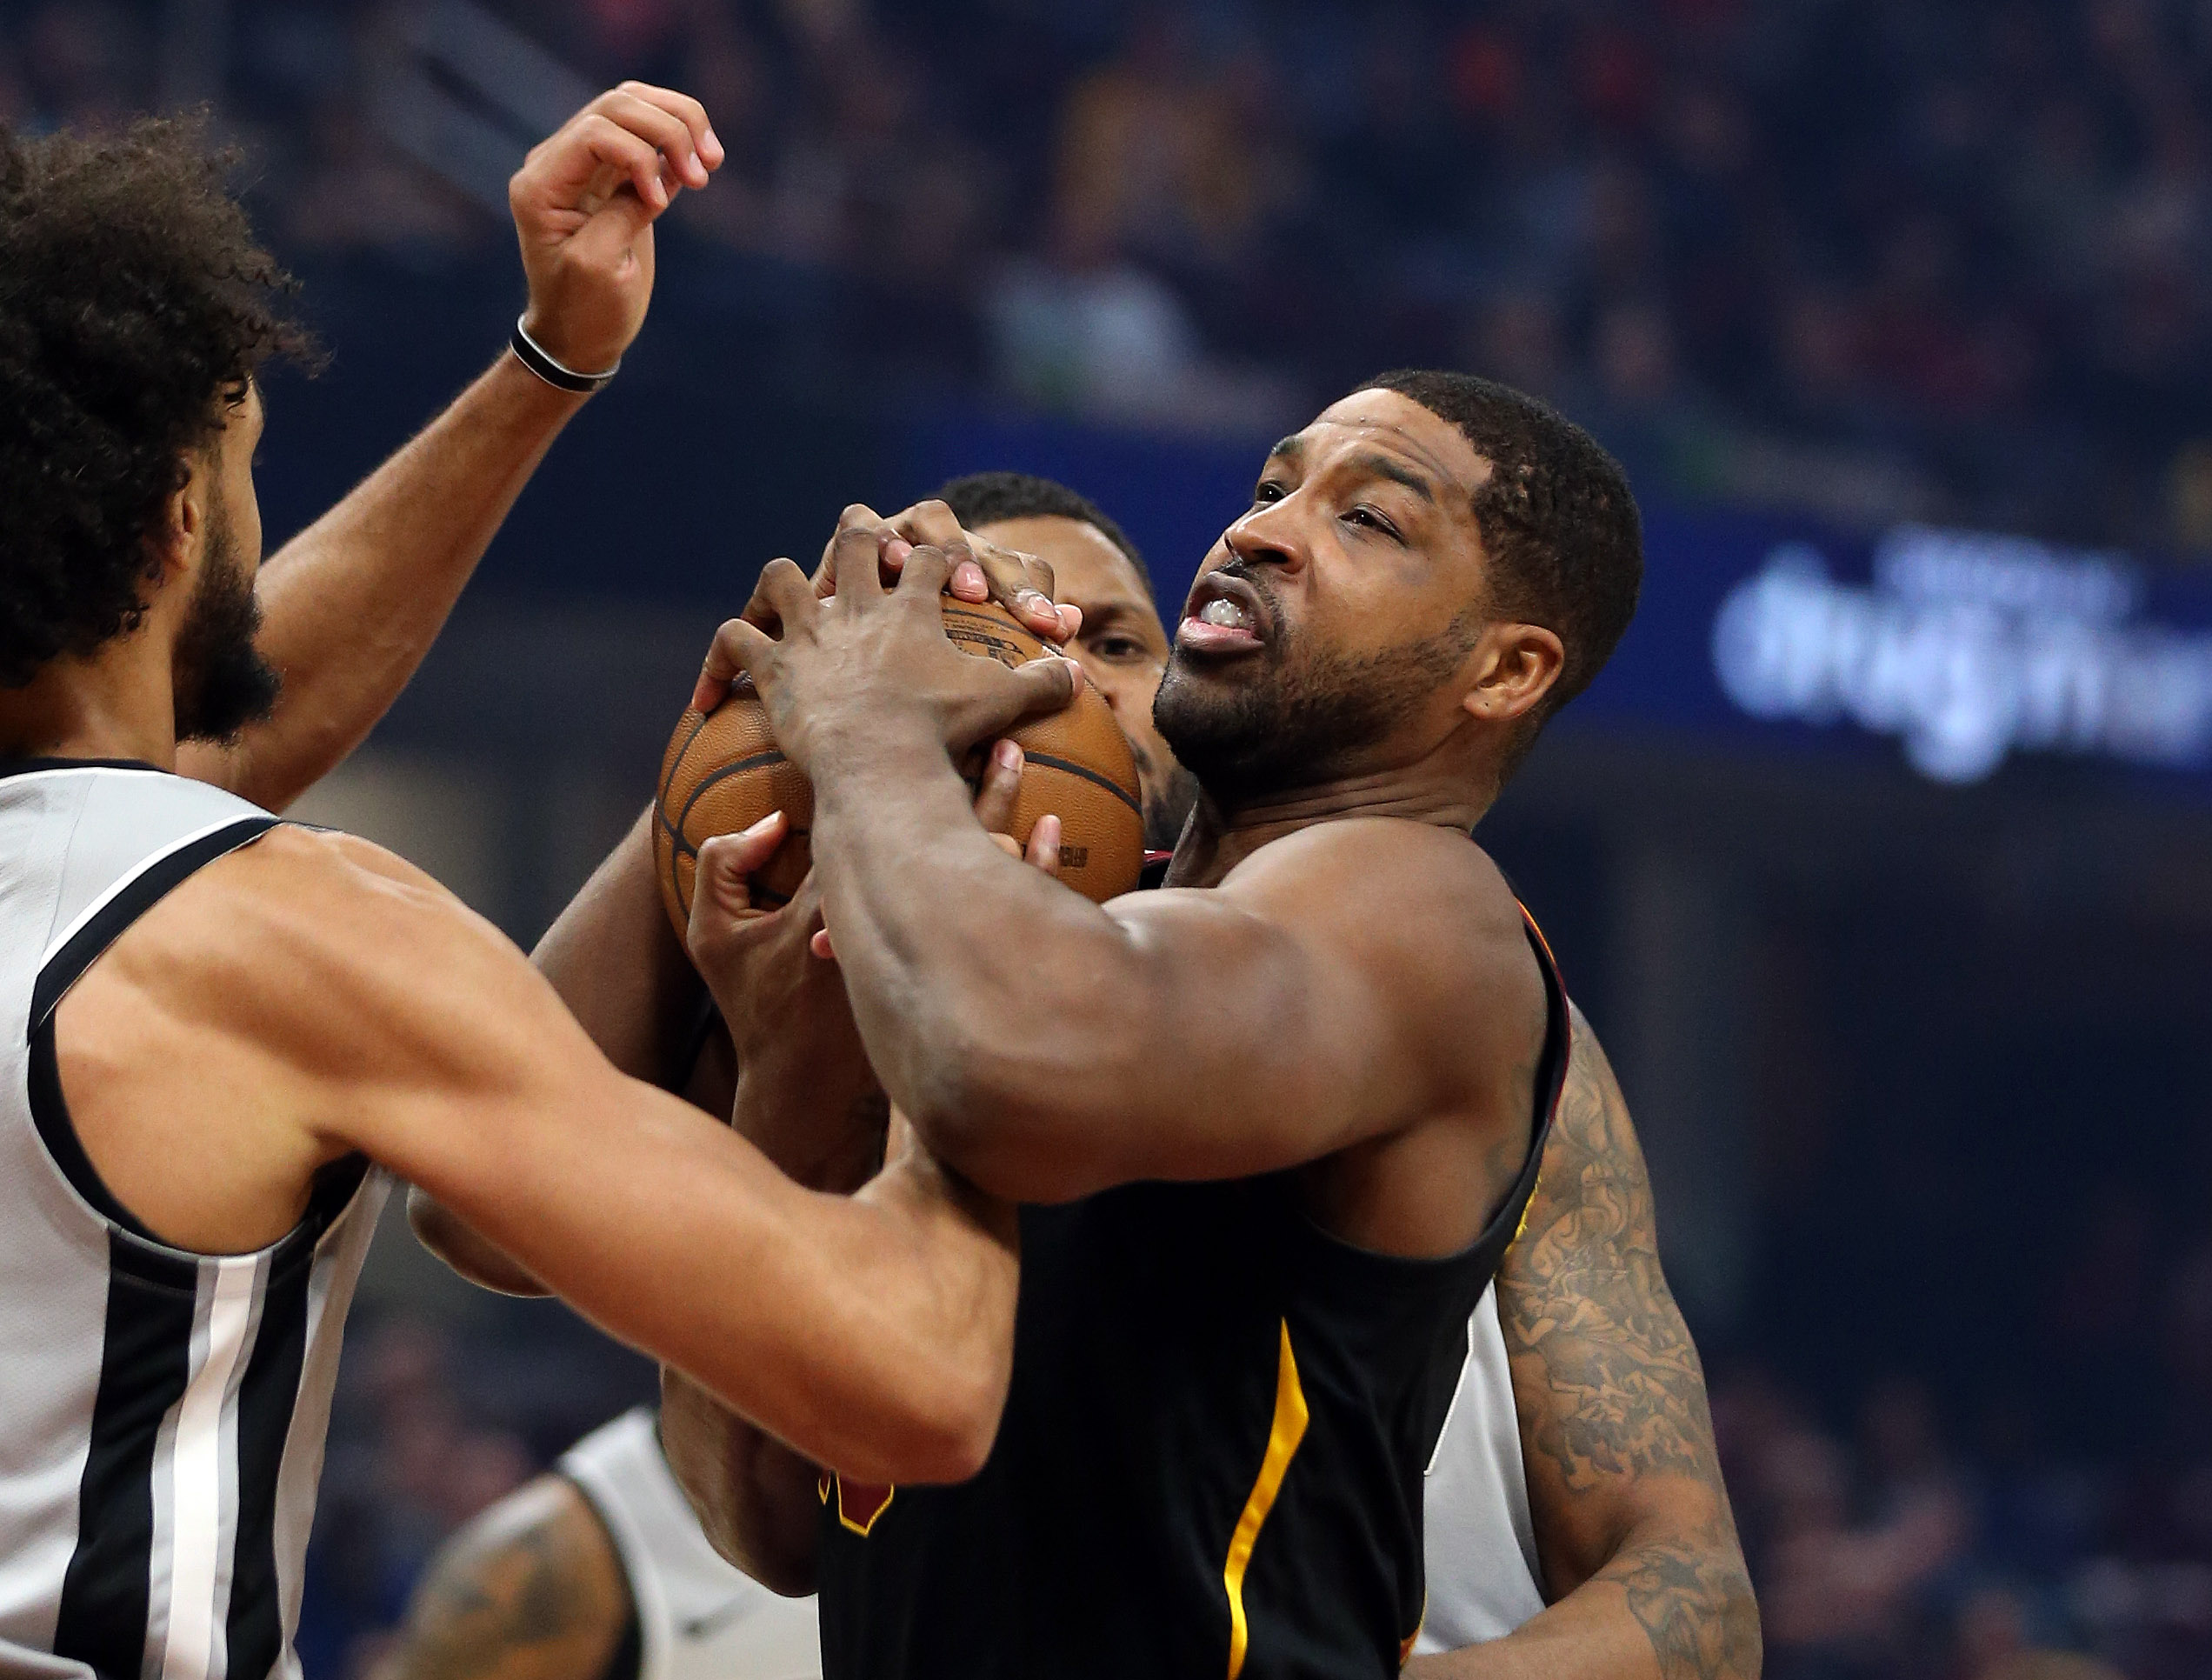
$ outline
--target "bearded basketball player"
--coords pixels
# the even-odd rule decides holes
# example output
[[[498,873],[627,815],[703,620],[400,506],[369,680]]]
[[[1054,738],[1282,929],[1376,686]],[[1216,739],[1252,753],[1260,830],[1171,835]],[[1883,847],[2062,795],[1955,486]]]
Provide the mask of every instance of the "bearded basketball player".
[[[257,643],[260,525],[250,465],[263,422],[256,370],[297,337],[272,305],[276,276],[190,126],[149,124],[118,142],[0,137],[0,476],[10,517],[0,559],[0,902],[14,1026],[0,1110],[0,1669],[46,1676],[253,1677],[286,1669],[342,1320],[390,1171],[428,1186],[608,1328],[663,1356],[787,1437],[857,1475],[958,1478],[981,1463],[996,1425],[1009,1357],[1015,1270],[1006,1217],[909,1148],[858,1198],[811,1197],[696,1110],[609,1066],[522,956],[421,873],[360,841],[291,828],[243,797],[177,774],[189,767],[274,803],[290,797],[360,737],[417,657],[485,538],[578,397],[603,382],[642,319],[651,278],[651,223],[680,186],[703,186],[720,152],[695,101],[634,84],[602,97],[534,154],[513,185],[532,301],[512,352],[441,422],[321,524],[270,580],[271,637],[310,677],[275,717],[278,674]],[[1006,678],[969,714],[979,737],[1072,692],[1074,672],[1056,659]],[[394,580],[413,575],[435,598],[371,613]],[[352,564],[420,541],[428,559]]]
[[[783,635],[728,625],[701,688],[749,670],[794,758],[816,775],[821,894],[866,1050],[895,1101],[984,1184],[1012,1198],[1061,1205],[1027,1211],[1020,1354],[1005,1431],[983,1477],[950,1492],[823,1483],[823,1650],[830,1674],[1396,1671],[1422,1619],[1420,1483],[1465,1363],[1468,1321],[1525,1208],[1567,1060],[1567,1007],[1542,948],[1467,834],[1544,717],[1601,665],[1633,608],[1640,547],[1627,487],[1595,444],[1537,405],[1482,383],[1427,374],[1376,381],[1276,451],[1252,510],[1209,558],[1179,629],[1156,717],[1205,792],[1165,891],[1096,910],[981,863],[973,819],[945,813],[941,759],[859,745],[855,707],[924,739],[939,697],[957,690],[930,604],[949,557],[923,549],[889,595],[876,583],[879,533],[863,525],[839,539],[836,600],[823,604],[787,563],[765,572],[760,597]],[[712,1516],[756,1470],[676,1455]],[[896,832],[909,859],[896,888],[880,837]],[[987,880],[1005,894],[979,913],[970,896]],[[998,942],[985,960],[960,920]]]
[[[1470,1322],[1470,1354],[1425,1487],[1429,1609],[1412,1674],[1508,1677],[1534,1663],[1563,1677],[1746,1676],[1758,1671],[1757,1617],[1720,1479],[1696,1355],[1658,1265],[1649,1183],[1619,1086],[1579,1014],[1567,1082],[1526,1229]],[[621,1419],[580,1446],[594,1459],[589,1478],[567,1462],[469,1527],[436,1558],[411,1607],[393,1673],[423,1679],[623,1680],[631,1674],[684,1676],[710,1665],[733,1680],[784,1672],[793,1625],[813,1639],[813,1599],[762,1601],[742,1575],[703,1563],[696,1523],[627,1523],[602,1515],[610,1499],[665,1511],[670,1475],[656,1433]],[[1196,796],[1152,723],[1152,702],[1170,653],[1142,556],[1113,521],[1077,492],[1033,475],[992,471],[955,481],[936,492],[946,510],[916,509],[896,522],[911,535],[949,540],[947,518],[979,543],[1034,553],[1051,569],[1056,598],[1081,614],[1071,650],[1128,733],[1143,776],[1149,841],[1171,845]],[[736,1420],[712,1419],[695,1409],[678,1430],[718,1430],[717,1461],[783,1462],[783,1476],[756,1476],[753,1491],[789,1490],[788,1511],[756,1497],[735,1514],[751,1531],[725,1541],[737,1556],[770,1559],[785,1590],[810,1592],[816,1577],[816,1472]],[[782,993],[778,975],[807,969],[810,926],[801,905],[748,921],[743,940],[747,999]],[[646,852],[616,856],[639,881],[637,933],[666,940]],[[663,1607],[710,1597],[725,1609],[707,1635]],[[730,1092],[709,1083],[696,1100],[726,1113]],[[650,1007],[687,1017],[689,997],[671,995]],[[833,1132],[845,1117],[822,1112],[816,1135]]]

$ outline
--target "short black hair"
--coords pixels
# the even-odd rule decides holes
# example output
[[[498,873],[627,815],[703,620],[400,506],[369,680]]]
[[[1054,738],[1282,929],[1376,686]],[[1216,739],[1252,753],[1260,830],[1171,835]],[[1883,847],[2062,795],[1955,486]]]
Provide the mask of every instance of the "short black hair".
[[[291,283],[255,240],[245,213],[224,186],[237,156],[211,145],[203,116],[141,121],[120,136],[55,135],[26,140],[0,127],[0,686],[22,687],[59,655],[86,656],[143,620],[145,587],[158,572],[144,543],[163,504],[189,477],[183,457],[215,439],[260,367],[273,355],[312,358],[310,336],[277,307]]]
[[[1012,470],[992,470],[967,475],[948,481],[934,495],[948,504],[963,528],[972,530],[997,521],[1032,517],[1061,517],[1091,524],[1128,557],[1149,597],[1153,593],[1153,580],[1141,552],[1116,523],[1089,498],[1064,484],[1040,476]]]
[[[1404,370],[1383,373],[1357,388],[1400,393],[1458,428],[1493,470],[1474,497],[1474,509],[1492,570],[1492,614],[1542,626],[1559,634],[1565,651],[1562,670],[1522,743],[1522,751],[1548,718],[1582,691],[1608,660],[1636,613],[1644,565],[1640,516],[1623,470],[1589,433],[1534,397],[1490,380],[1456,371]]]

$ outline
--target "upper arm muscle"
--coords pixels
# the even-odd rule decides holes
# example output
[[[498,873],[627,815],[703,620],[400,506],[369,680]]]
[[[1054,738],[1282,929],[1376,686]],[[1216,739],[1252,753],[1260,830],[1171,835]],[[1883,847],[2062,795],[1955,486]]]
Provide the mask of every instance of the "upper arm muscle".
[[[1054,980],[1075,1000],[1037,1043],[983,1047],[980,1055],[1008,1070],[1005,1088],[1026,1092],[1032,1121],[1009,1141],[1005,1170],[983,1179],[1003,1192],[1011,1174],[1030,1197],[1067,1197],[1139,1178],[1225,1178],[1298,1165],[1429,1118],[1489,1110],[1497,1072],[1542,1044],[1542,989],[1509,893],[1464,838],[1403,823],[1326,824],[1263,847],[1215,890],[1136,894],[1108,907],[1123,932],[1128,957],[1106,995],[1094,976],[1062,972]],[[1029,983],[1016,965],[1005,983]]]

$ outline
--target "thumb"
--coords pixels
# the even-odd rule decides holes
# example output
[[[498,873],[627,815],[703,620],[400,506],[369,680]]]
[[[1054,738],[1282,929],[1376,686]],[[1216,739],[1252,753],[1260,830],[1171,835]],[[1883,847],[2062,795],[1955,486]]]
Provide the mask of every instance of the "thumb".
[[[989,684],[989,693],[977,697],[977,709],[959,732],[964,738],[950,744],[964,747],[976,741],[1006,732],[1028,717],[1063,709],[1080,695],[1083,681],[1080,667],[1070,658],[1049,655],[1009,670],[1002,669],[1002,676]]]
[[[768,863],[784,837],[789,823],[781,810],[773,812],[741,833],[710,837],[701,845],[697,855],[687,941],[693,960],[705,966],[724,952],[730,937],[743,923],[765,912],[755,910],[750,891],[750,877]]]

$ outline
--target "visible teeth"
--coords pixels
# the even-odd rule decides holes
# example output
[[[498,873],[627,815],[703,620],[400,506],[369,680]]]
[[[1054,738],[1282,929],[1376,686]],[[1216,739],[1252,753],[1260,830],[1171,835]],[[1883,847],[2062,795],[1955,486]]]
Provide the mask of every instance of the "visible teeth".
[[[1202,621],[1215,626],[1238,629],[1249,628],[1248,615],[1240,604],[1226,597],[1217,597],[1208,602],[1198,615]]]

